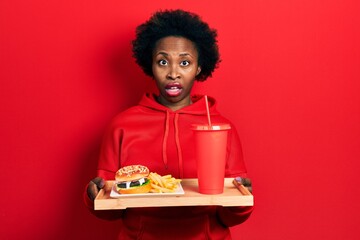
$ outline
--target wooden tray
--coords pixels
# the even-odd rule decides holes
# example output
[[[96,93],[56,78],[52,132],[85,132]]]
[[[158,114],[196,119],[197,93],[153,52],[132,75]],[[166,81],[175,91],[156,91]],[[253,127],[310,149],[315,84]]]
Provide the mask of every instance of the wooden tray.
[[[122,209],[138,207],[153,207],[176,206],[203,206],[209,205],[232,206],[253,206],[253,195],[242,195],[240,191],[232,184],[233,178],[225,178],[224,187],[224,191],[222,194],[210,195],[200,194],[198,191],[198,183],[197,179],[182,179],[181,184],[184,190],[185,194],[180,196],[160,196],[138,197],[115,198],[111,198],[110,194],[114,181],[107,181],[104,189],[100,190],[100,191],[94,202],[94,209],[97,210]]]

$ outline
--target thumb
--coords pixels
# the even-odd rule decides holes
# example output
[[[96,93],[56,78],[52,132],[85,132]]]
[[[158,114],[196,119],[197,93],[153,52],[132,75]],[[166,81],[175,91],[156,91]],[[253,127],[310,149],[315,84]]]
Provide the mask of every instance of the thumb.
[[[98,189],[100,189],[104,188],[105,184],[105,183],[104,179],[100,177],[97,177],[92,180],[91,181],[96,185]]]

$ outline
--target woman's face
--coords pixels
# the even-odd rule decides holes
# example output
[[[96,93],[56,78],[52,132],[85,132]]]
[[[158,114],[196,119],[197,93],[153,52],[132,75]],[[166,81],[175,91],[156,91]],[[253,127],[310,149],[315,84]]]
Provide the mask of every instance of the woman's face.
[[[191,102],[190,93],[195,80],[196,75],[200,73],[201,69],[198,63],[198,54],[194,42],[182,37],[169,36],[161,39],[156,44],[153,52],[152,67],[153,75],[160,93],[159,102],[173,110],[177,110],[190,104]]]

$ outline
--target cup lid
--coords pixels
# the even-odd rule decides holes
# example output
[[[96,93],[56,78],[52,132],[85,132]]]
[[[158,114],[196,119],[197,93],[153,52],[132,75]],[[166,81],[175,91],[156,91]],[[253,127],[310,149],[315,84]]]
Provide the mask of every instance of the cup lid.
[[[231,129],[231,128],[230,124],[223,123],[225,124],[219,123],[215,123],[210,126],[207,124],[192,124],[192,130],[207,130],[214,131],[223,130],[227,130]]]

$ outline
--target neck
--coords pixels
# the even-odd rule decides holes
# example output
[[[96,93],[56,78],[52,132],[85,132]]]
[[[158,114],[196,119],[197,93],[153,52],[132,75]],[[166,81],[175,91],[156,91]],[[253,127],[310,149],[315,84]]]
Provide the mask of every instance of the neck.
[[[182,100],[178,102],[170,102],[165,99],[161,97],[161,95],[157,97],[157,100],[160,104],[169,108],[173,111],[176,111],[185,107],[191,104],[192,104],[191,98],[190,97]]]

